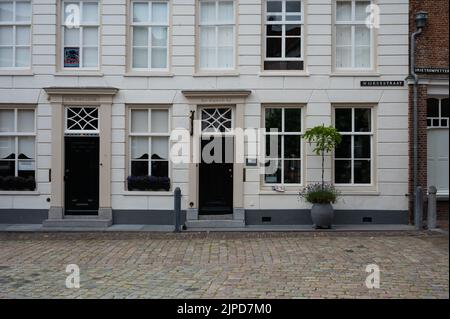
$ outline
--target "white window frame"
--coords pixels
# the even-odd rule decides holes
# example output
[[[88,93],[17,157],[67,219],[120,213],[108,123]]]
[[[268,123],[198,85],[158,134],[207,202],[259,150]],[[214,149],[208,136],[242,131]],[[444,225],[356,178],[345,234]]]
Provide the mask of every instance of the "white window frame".
[[[449,117],[446,117],[442,116],[442,100],[446,99],[450,99],[449,98],[448,96],[430,96],[426,99],[434,99],[438,100],[438,117],[428,117],[428,113],[427,115],[427,129],[437,129],[448,128],[450,127],[449,123],[450,121]],[[433,120],[437,120],[439,121],[439,125],[438,126],[434,126],[433,124]],[[445,126],[442,125],[441,120],[447,120],[447,125]],[[429,120],[431,120],[431,127],[428,123]]]
[[[303,137],[304,133],[304,117],[305,108],[300,105],[265,105],[262,109],[262,128],[264,131],[264,137],[261,143],[262,156],[263,160],[261,164],[263,167],[270,160],[274,160],[281,161],[281,183],[266,183],[265,178],[265,170],[262,176],[262,185],[265,187],[270,187],[277,186],[288,187],[292,186],[296,187],[304,185],[304,180],[305,176],[304,171],[304,141]],[[284,161],[289,159],[284,159],[284,136],[300,136],[300,158],[291,158],[291,160],[300,161],[300,170],[301,174],[300,179],[300,183],[284,183]],[[267,109],[282,109],[282,132],[266,132],[265,124],[266,122],[265,110]],[[285,109],[301,109],[301,132],[285,132]],[[275,136],[281,135],[281,155],[277,158],[268,158],[266,154],[266,136],[270,135]]]
[[[299,0],[301,3],[300,21],[288,21],[285,19],[286,15],[299,15],[296,13],[286,13],[286,1],[290,0],[269,0],[275,2],[282,2],[282,10],[281,15],[282,19],[279,21],[267,21],[268,12],[267,11],[267,0],[264,0],[264,8],[263,37],[264,35],[263,44],[264,52],[263,57],[263,61],[304,61],[305,41],[304,31],[305,27],[304,20],[304,4],[305,0]],[[267,36],[267,25],[282,25],[282,34],[281,39],[282,45],[282,56],[278,58],[274,57],[267,57],[267,37],[279,38],[281,37],[276,36]],[[299,58],[295,57],[285,57],[285,42],[286,38],[297,38],[300,37],[300,45],[301,49]],[[286,24],[291,25],[301,25],[301,31],[300,36],[286,36],[285,29]],[[297,71],[295,70],[274,70],[277,71]],[[271,13],[271,15],[280,15],[275,13]],[[302,71],[306,68],[303,65],[303,70],[297,70]]]
[[[151,151],[152,137],[168,137],[168,178],[171,179],[171,168],[170,151],[171,143],[170,139],[171,131],[171,108],[167,106],[129,106],[127,114],[128,114],[128,128],[127,132],[128,136],[127,138],[128,146],[128,162],[127,166],[128,168],[128,172],[127,176],[131,176],[132,168],[132,161],[148,161],[148,175],[151,176]],[[167,133],[158,133],[148,132],[134,133],[131,131],[132,127],[132,114],[131,116],[133,110],[146,110],[148,114],[148,124],[151,130],[151,114],[153,110],[160,110],[167,111],[168,115],[168,129]],[[132,143],[131,141],[133,137],[146,137],[148,141],[148,146],[149,158],[145,160],[137,160],[132,158]],[[159,160],[162,161],[167,161],[165,160]]]
[[[0,110],[5,110],[14,111],[14,131],[8,132],[0,132],[0,137],[10,137],[14,138],[15,148],[14,152],[15,152],[15,160],[1,160],[4,161],[15,161],[15,171],[14,176],[18,176],[19,161],[25,161],[34,162],[34,178],[37,184],[36,178],[37,168],[37,153],[36,142],[37,133],[36,135],[37,125],[37,111],[35,107],[21,107],[21,106],[10,108],[11,107],[4,108],[0,106]],[[18,160],[19,150],[19,137],[34,137],[34,158],[31,160]],[[18,132],[18,112],[21,110],[32,110],[34,113],[34,130],[29,132]]]
[[[370,5],[375,2],[372,0],[334,0],[334,6],[333,23],[334,21],[333,32],[334,36],[333,43],[333,56],[334,54],[333,63],[334,69],[339,72],[352,71],[364,71],[362,72],[373,71],[375,68],[375,54],[374,49],[375,45],[375,35],[374,28],[370,28],[370,46],[369,50],[370,54],[370,66],[367,68],[355,67],[356,61],[356,26],[365,26],[367,21],[356,20],[356,2],[365,1],[370,1]],[[350,67],[342,68],[337,66],[337,45],[336,41],[337,37],[337,26],[351,26],[351,60],[352,66]],[[347,21],[337,21],[337,2],[351,2],[352,6],[351,13],[351,20]]]
[[[61,69],[65,71],[75,70],[97,71],[100,69],[101,47],[101,0],[61,0],[60,21],[60,30],[61,34],[60,41],[60,52],[61,56],[60,61]],[[86,22],[82,22],[80,17],[80,25],[77,29],[79,30],[79,67],[65,67],[64,64],[65,33],[65,2],[74,2],[80,4],[80,15],[82,15],[84,3],[97,3],[98,7],[97,13],[98,13],[97,23]],[[97,27],[97,67],[83,67],[83,54],[84,48],[93,48],[96,46],[87,46],[83,45],[83,27]]]
[[[232,71],[236,69],[236,53],[237,47],[236,42],[237,38],[236,29],[236,23],[237,7],[238,5],[236,0],[198,0],[198,25],[197,23],[198,35],[197,37],[198,41],[197,49],[198,55],[198,68],[201,72],[216,71]],[[205,2],[212,2],[216,3],[215,7],[216,11],[216,19],[218,16],[219,2],[233,2],[233,21],[228,23],[220,23],[217,21],[214,23],[201,23],[201,3]],[[201,39],[201,27],[215,27],[216,41],[215,45],[216,53],[216,67],[212,68],[203,68],[201,65],[201,50],[202,46]],[[233,27],[233,50],[232,52],[233,66],[229,68],[223,67],[218,67],[219,63],[219,42],[219,28],[224,26]]]
[[[375,123],[374,108],[371,106],[350,106],[333,106],[333,126],[336,127],[336,117],[335,113],[336,109],[352,109],[352,132],[344,132],[338,131],[343,136],[351,136],[351,158],[342,159],[342,158],[336,159],[334,151],[333,153],[333,169],[332,176],[333,182],[336,186],[349,187],[347,186],[369,187],[375,185],[375,171],[375,158],[376,158],[374,153],[375,149],[375,135],[374,133],[375,129],[374,127]],[[370,145],[371,157],[369,158],[359,158],[356,160],[370,160],[370,183],[354,183],[354,163],[355,159],[354,154],[354,136],[370,136],[370,140],[371,146]],[[351,183],[335,183],[335,164],[336,160],[351,160]],[[369,109],[371,113],[371,119],[370,124],[371,128],[370,132],[355,132],[355,109]]]
[[[138,72],[142,71],[151,72],[165,72],[169,71],[170,41],[169,41],[171,34],[170,22],[171,6],[169,0],[131,0],[130,3],[130,33],[130,59],[129,57],[130,64],[130,70]],[[151,68],[152,47],[152,27],[166,27],[167,31],[166,47],[166,68]],[[165,24],[161,23],[147,22],[134,22],[133,20],[134,16],[133,3],[148,3],[148,12],[149,18],[151,21],[152,11],[152,3],[167,3],[167,15]],[[147,62],[148,68],[137,68],[133,67],[133,58],[134,48],[133,41],[134,31],[134,27],[147,27],[148,31],[148,45],[145,47],[140,45],[139,48],[146,48],[148,50],[147,55]],[[155,47],[158,48],[163,48],[161,47]]]
[[[33,0],[0,0],[0,2],[13,2],[13,20],[10,21],[0,22],[0,26],[5,27],[13,27],[13,42],[12,46],[13,51],[12,55],[13,61],[13,65],[9,67],[0,67],[0,71],[7,70],[31,70],[32,52],[32,24],[33,4]],[[30,2],[30,21],[15,21],[16,17],[16,6],[17,2]],[[30,34],[29,45],[16,45],[16,27],[22,27],[28,25]],[[28,66],[23,67],[19,67],[15,66],[16,62],[16,48],[29,48],[29,55]],[[0,45],[0,47],[11,47],[10,45]]]

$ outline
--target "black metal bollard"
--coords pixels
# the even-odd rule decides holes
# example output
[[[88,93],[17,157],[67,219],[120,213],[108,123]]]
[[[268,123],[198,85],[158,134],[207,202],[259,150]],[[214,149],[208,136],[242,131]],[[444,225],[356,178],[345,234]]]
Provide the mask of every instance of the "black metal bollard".
[[[175,223],[175,227],[174,232],[180,232],[180,228],[181,210],[181,190],[178,186],[174,191],[174,207]]]

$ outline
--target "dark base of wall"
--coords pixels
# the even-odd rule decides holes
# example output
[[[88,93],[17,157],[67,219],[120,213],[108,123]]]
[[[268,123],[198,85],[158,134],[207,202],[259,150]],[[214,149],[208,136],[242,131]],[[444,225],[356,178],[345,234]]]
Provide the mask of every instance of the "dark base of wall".
[[[0,224],[42,224],[42,222],[48,218],[48,209],[0,209]]]
[[[336,210],[335,213],[334,224],[338,225],[341,224],[349,225],[354,224],[408,224],[408,211],[367,210]],[[306,210],[246,210],[246,225],[308,225],[312,224],[310,213],[310,210]]]
[[[120,224],[153,225],[174,225],[175,217],[173,211],[169,210],[113,210],[113,224]],[[186,211],[181,211],[180,225],[184,224],[186,217]]]

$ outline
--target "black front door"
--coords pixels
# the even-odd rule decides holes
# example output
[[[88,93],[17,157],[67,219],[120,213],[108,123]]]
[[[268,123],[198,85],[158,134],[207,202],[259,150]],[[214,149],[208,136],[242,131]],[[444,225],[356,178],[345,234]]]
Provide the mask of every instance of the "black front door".
[[[64,177],[65,185],[65,214],[72,215],[94,215],[98,213],[99,203],[99,137],[65,137],[65,173]]]
[[[201,161],[199,168],[199,214],[232,214],[233,200],[233,137],[213,137],[205,139],[204,137],[201,141],[201,148],[202,152]],[[205,158],[205,153],[211,158]]]

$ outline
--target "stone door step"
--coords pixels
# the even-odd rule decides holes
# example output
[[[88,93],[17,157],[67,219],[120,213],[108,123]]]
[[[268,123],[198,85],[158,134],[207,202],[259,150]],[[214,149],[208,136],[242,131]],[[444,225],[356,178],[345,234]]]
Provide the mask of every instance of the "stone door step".
[[[185,224],[187,228],[187,229],[206,228],[241,228],[245,227],[245,221],[243,220],[188,220]]]
[[[90,218],[86,219],[78,219],[71,218],[67,219],[58,219],[60,220],[48,219],[43,221],[43,228],[62,228],[66,227],[71,228],[75,228],[79,227],[84,228],[106,228],[112,225],[112,220],[108,219],[94,219]]]

